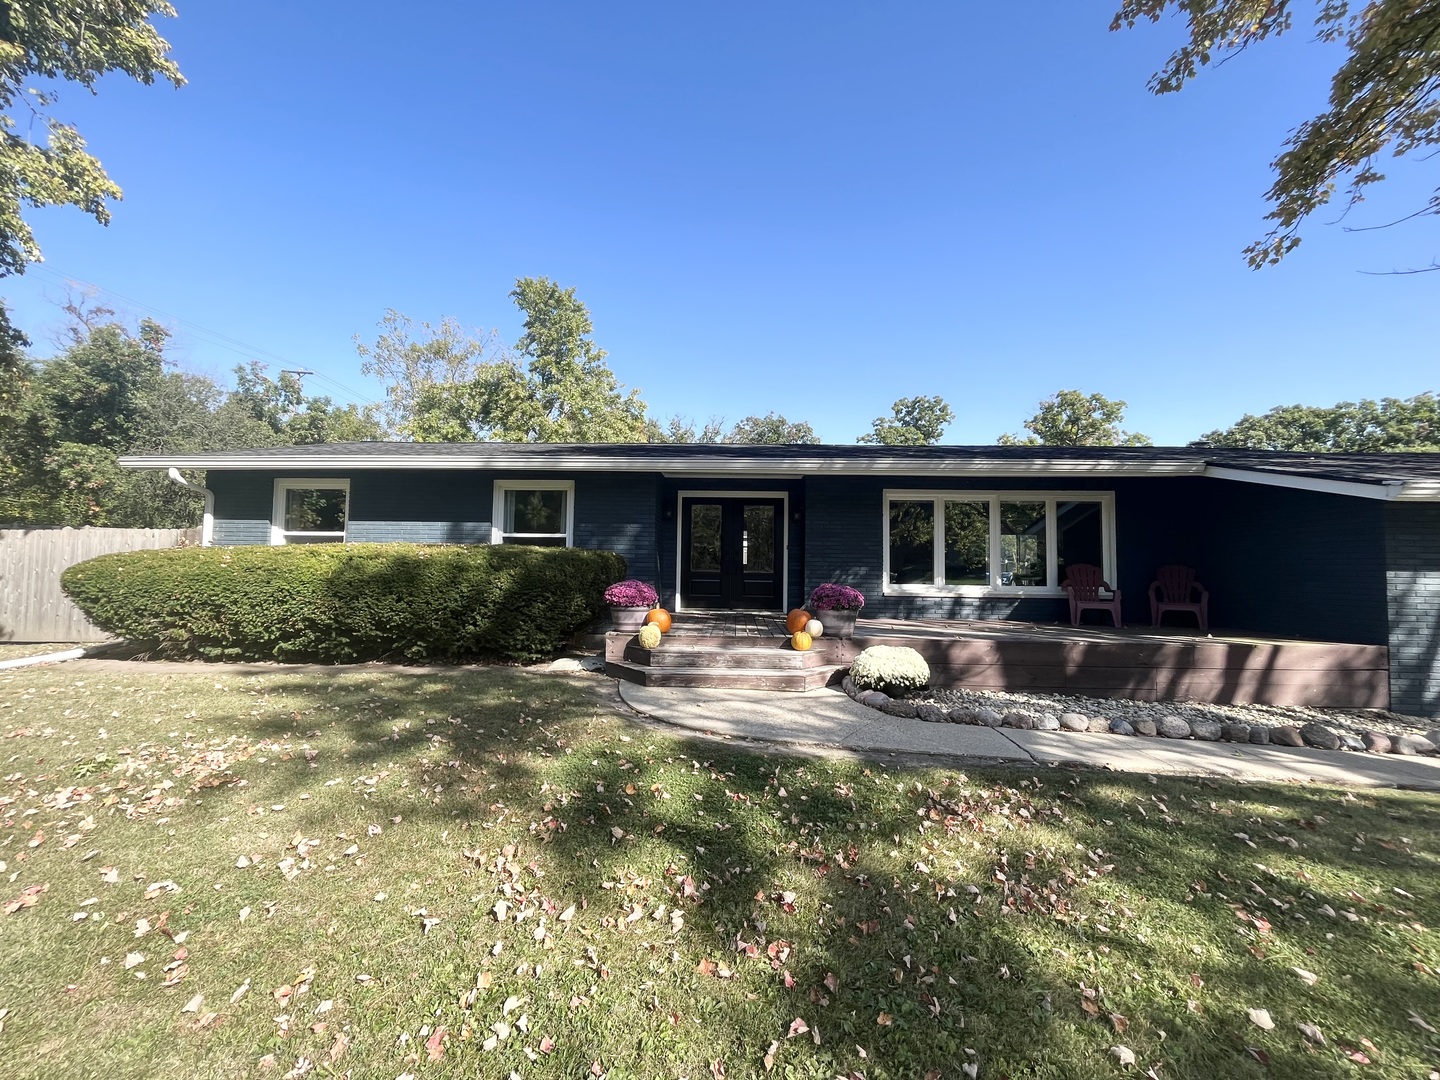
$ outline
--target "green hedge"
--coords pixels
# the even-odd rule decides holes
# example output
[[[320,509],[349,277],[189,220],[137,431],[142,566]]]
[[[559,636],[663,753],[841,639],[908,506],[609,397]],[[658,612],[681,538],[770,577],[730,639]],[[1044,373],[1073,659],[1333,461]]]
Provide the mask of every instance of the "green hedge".
[[[149,645],[165,656],[215,659],[344,662],[384,658],[441,662],[486,658],[534,660],[550,656],[604,611],[603,589],[625,576],[626,562],[619,554],[578,549],[511,546],[435,546],[389,543],[193,548],[127,552],[102,556],[68,568],[61,577],[63,589],[98,627],[130,641]]]

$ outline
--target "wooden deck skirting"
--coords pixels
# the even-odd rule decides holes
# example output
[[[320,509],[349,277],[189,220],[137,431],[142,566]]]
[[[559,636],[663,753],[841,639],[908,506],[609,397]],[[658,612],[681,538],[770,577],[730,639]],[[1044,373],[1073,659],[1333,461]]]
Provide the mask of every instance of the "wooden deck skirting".
[[[816,685],[821,669],[847,664],[862,649],[871,645],[905,645],[916,649],[930,663],[933,685],[1158,701],[1169,700],[1342,708],[1388,708],[1391,696],[1387,647],[1219,634],[1208,637],[1182,631],[1114,630],[992,622],[980,623],[861,620],[852,641],[821,637],[803,661],[786,647],[782,618],[750,614],[735,617],[707,614],[699,617],[682,613],[654,660],[633,646],[633,635],[607,634],[606,659],[615,675],[665,683],[664,667],[674,670],[671,685],[744,685],[746,669],[755,669],[755,687],[788,688],[775,671],[806,669],[810,675],[798,689]],[[699,673],[717,669],[730,673],[722,682],[706,681]]]

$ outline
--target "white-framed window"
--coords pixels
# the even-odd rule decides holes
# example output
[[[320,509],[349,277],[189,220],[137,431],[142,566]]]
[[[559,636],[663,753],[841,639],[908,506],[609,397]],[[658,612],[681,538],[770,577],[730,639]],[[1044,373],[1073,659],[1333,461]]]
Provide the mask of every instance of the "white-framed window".
[[[518,544],[567,547],[573,545],[573,520],[574,482],[567,480],[497,480],[494,484],[492,527],[492,542],[498,544]]]
[[[349,479],[284,478],[275,480],[271,530],[271,545],[306,543],[335,543],[345,541],[348,515]]]
[[[1114,492],[1088,492],[885,490],[883,499],[884,591],[887,595],[1028,595],[1061,596],[1066,567],[1077,562],[1101,566],[1107,581],[1115,583]]]

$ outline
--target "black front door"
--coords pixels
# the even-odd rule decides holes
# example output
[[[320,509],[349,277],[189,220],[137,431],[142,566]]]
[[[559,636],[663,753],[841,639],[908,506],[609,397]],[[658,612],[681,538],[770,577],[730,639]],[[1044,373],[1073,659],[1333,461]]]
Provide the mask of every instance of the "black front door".
[[[783,545],[784,503],[782,499],[735,497],[697,497],[682,499],[680,600],[683,608],[780,610],[783,606]]]

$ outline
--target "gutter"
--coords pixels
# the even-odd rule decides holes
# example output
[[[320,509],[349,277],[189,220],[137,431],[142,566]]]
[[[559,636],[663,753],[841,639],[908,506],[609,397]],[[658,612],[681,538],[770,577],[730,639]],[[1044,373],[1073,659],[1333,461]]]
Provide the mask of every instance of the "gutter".
[[[209,489],[187,481],[177,467],[169,467],[167,474],[170,480],[185,489],[203,496],[204,500],[204,508],[202,526],[202,546],[211,546],[213,539],[214,515],[214,493]]]

